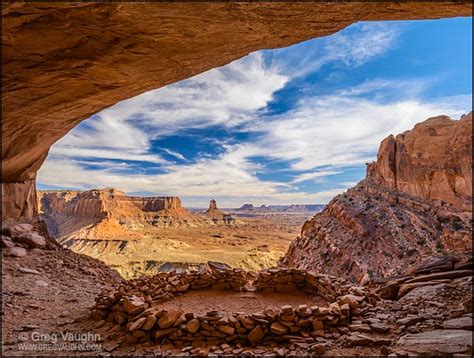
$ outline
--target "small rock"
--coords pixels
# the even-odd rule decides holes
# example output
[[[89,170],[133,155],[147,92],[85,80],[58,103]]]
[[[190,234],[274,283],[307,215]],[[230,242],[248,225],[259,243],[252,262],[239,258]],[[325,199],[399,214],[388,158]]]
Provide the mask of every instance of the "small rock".
[[[131,315],[135,315],[145,310],[145,303],[143,299],[136,296],[132,296],[130,297],[126,297],[123,302],[123,305],[126,311]]]
[[[219,326],[218,330],[223,333],[230,336],[234,334],[235,332],[235,331],[234,327],[229,326],[225,325],[219,325]]]
[[[173,309],[166,312],[159,318],[158,322],[158,326],[163,329],[171,327],[179,318],[183,312],[182,310],[178,309]]]
[[[28,274],[40,274],[40,272],[34,269],[32,269],[20,267],[19,270],[20,272]]]
[[[325,327],[324,326],[323,322],[317,319],[313,319],[312,324],[314,332],[315,331],[321,330]]]
[[[281,305],[281,310],[283,314],[289,314],[293,313],[293,307],[290,305],[283,305],[282,307]]]
[[[197,319],[191,319],[186,325],[188,332],[192,333],[196,333],[199,330],[200,326],[200,321]]]
[[[347,337],[347,339],[348,343],[353,346],[365,346],[370,344],[373,343],[373,340],[368,336],[360,334],[354,334]]]
[[[254,343],[259,341],[264,337],[264,333],[262,329],[258,324],[248,335],[248,338],[251,343]]]
[[[36,281],[35,284],[36,286],[43,287],[47,287],[50,285],[44,280],[40,279]]]
[[[371,333],[372,331],[372,329],[366,324],[352,324],[348,326],[349,330],[353,332]]]
[[[168,335],[175,331],[175,328],[167,328],[165,329],[161,329],[156,332],[155,337],[157,339],[159,339]]]
[[[132,332],[141,328],[144,323],[146,322],[147,318],[145,317],[141,317],[130,324],[128,328],[128,331]]]
[[[36,325],[24,325],[21,327],[22,331],[30,331],[35,330],[39,327]]]
[[[325,353],[326,349],[325,345],[323,344],[316,344],[311,346],[311,350],[317,355],[323,355]]]
[[[397,324],[399,325],[403,325],[407,327],[408,327],[424,320],[424,318],[418,316],[412,315],[408,315],[407,317],[397,320]]]
[[[376,332],[380,333],[384,333],[389,331],[390,329],[391,328],[387,325],[383,323],[373,323],[371,324],[370,325],[371,329]]]
[[[287,333],[288,329],[287,327],[278,322],[273,322],[270,328],[270,330],[271,332],[277,335],[283,335]]]
[[[5,251],[5,253],[7,256],[16,257],[23,257],[27,255],[27,250],[21,247],[13,247]]]
[[[151,330],[157,321],[157,318],[153,315],[148,315],[145,322],[141,328],[143,330],[147,331]]]

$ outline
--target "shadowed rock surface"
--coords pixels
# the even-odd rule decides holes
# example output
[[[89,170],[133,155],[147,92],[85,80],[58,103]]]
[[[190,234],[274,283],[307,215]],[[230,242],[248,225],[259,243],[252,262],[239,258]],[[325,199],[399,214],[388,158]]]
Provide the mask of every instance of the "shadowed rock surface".
[[[376,162],[368,165],[366,178],[345,193],[337,196],[327,205],[326,209],[304,224],[300,238],[293,242],[281,263],[289,266],[310,269],[332,274],[358,281],[398,274],[425,257],[437,253],[465,254],[472,251],[472,230],[471,226],[472,210],[472,112],[456,121],[444,116],[432,118],[418,124],[410,131],[386,138],[381,144]]]
[[[226,63],[259,49],[283,47],[312,38],[332,34],[357,21],[376,20],[425,19],[472,15],[472,2],[404,2],[268,3],[49,3],[8,2],[2,4],[2,97],[3,103],[2,144],[2,217],[30,220],[37,212],[34,185],[37,171],[45,159],[51,146],[81,121],[93,114],[120,101],[159,87],[181,80]]]

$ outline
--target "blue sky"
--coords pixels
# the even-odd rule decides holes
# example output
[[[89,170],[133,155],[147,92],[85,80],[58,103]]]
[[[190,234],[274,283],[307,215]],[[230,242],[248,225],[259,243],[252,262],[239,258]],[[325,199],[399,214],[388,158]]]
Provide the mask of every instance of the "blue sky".
[[[247,202],[258,204],[324,203],[365,177],[365,163],[374,160],[381,140],[390,134],[397,134],[432,116],[447,114],[455,120],[472,108],[472,18],[424,21],[368,22],[355,24],[334,35],[311,40],[282,49],[258,51],[222,67],[118,103],[83,122],[53,146],[45,163],[38,173],[38,189],[86,189],[114,186],[130,194],[149,195],[179,195],[186,206],[206,206],[211,197],[217,199],[220,207],[238,206]]]

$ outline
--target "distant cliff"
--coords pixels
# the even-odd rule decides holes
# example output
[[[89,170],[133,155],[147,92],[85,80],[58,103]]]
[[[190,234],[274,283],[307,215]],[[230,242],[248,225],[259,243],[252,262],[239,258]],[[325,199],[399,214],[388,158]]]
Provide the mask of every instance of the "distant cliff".
[[[82,192],[74,191],[46,191],[38,193],[38,205],[42,216],[46,222],[51,234],[58,238],[67,236],[74,233],[85,238],[106,238],[125,230],[138,229],[145,225],[160,227],[201,226],[212,224],[209,220],[189,212],[183,208],[179,197],[137,197],[127,196],[122,192],[116,189],[91,190]]]
[[[376,162],[368,164],[366,178],[343,194],[336,196],[323,211],[304,224],[300,237],[292,243],[281,264],[320,271],[349,278],[355,281],[400,273],[421,258],[437,253],[465,254],[472,252],[472,112],[457,121],[445,116],[434,117],[416,125],[413,129],[396,136],[390,136],[381,142]]]

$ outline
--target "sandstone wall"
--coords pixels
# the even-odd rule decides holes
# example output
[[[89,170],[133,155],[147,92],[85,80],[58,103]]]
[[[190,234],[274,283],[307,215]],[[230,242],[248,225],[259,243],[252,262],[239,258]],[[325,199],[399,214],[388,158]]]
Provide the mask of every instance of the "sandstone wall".
[[[210,220],[191,213],[181,206],[181,200],[177,197],[136,197],[128,196],[118,190],[110,188],[98,190],[91,190],[82,192],[74,191],[47,191],[39,193],[39,204],[41,216],[45,221],[52,236],[59,240],[69,237],[72,233],[76,238],[95,239],[111,239],[115,236],[135,237],[144,226],[168,227],[187,226],[203,226],[213,224]]]
[[[396,136],[391,135],[382,142],[377,157],[377,161],[368,166],[367,177],[375,180],[377,184],[424,199],[437,199],[467,209],[471,208],[472,204],[472,136],[472,112],[459,120],[455,121],[446,116],[442,116],[431,118],[417,125],[411,130]]]
[[[93,190],[81,192],[73,191],[40,192],[40,211],[46,214],[52,215],[56,214],[63,215],[69,215],[79,217],[95,217],[99,218],[110,217],[119,215],[125,211],[129,211],[129,215],[138,212],[156,212],[166,210],[186,211],[181,205],[181,200],[177,197],[135,197],[127,196],[122,192],[112,189],[103,189],[101,190]]]
[[[409,266],[423,258],[436,254],[458,254],[472,253],[472,112],[459,120],[452,120],[445,116],[431,118],[417,125],[411,130],[396,136],[390,136],[381,143],[376,162],[368,165],[366,178],[345,193],[335,197],[323,211],[304,224],[300,237],[292,243],[281,263],[293,267],[303,268],[336,275],[356,281],[360,281],[400,274]]]
[[[36,213],[36,204],[30,188],[48,152],[49,147],[80,122],[91,115],[120,101],[150,90],[175,82],[224,64],[259,49],[283,47],[312,38],[332,34],[357,21],[368,20],[422,19],[472,15],[472,2],[411,2],[259,3],[49,3],[2,2],[2,103],[3,107],[2,130],[2,183],[18,183],[5,191],[10,195],[10,201],[2,201],[2,217],[30,218]]]
[[[2,221],[8,218],[13,218],[19,221],[27,221],[31,219],[37,214],[38,210],[36,194],[36,184],[34,179],[30,180],[15,182],[2,182],[1,188],[2,200]]]

